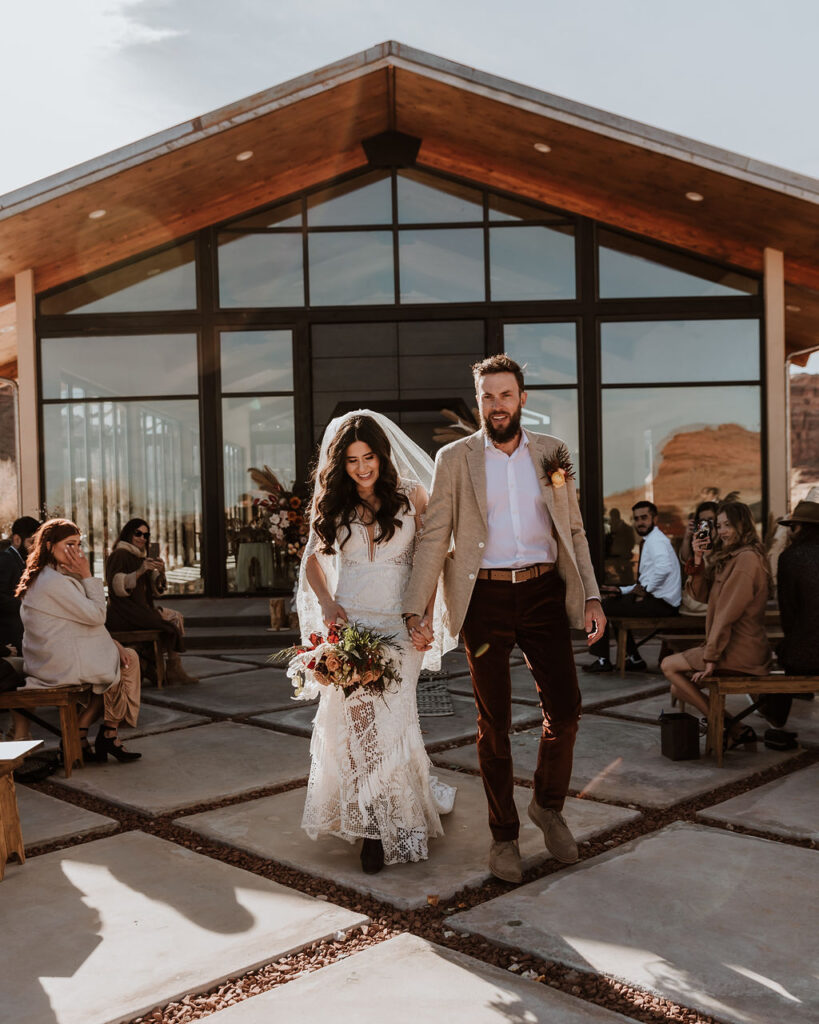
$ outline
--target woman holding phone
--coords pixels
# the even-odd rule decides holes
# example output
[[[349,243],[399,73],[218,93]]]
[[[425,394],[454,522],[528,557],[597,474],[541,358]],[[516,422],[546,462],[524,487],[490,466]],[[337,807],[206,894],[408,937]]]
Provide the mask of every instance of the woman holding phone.
[[[708,704],[701,691],[708,678],[721,671],[739,675],[765,675],[772,656],[765,625],[765,611],[771,583],[765,550],[757,534],[749,506],[739,502],[732,501],[719,504],[716,522],[717,540],[712,549],[708,537],[693,537],[693,554],[685,568],[687,577],[686,590],[698,601],[707,602],[706,639],[704,644],[664,658],[660,667],[671,684],[671,695],[698,708],[701,714],[707,716]],[[756,736],[752,728],[732,721],[726,714],[725,749],[755,744]]]
[[[184,650],[184,621],[180,612],[155,605],[155,599],[166,591],[165,563],[150,551],[150,529],[145,519],[133,518],[125,525],[106,565],[106,577],[109,605],[107,625],[112,632],[139,630],[158,630],[162,633],[163,645],[166,658],[166,681],[169,685],[198,683],[198,679],[185,672],[180,655]]]

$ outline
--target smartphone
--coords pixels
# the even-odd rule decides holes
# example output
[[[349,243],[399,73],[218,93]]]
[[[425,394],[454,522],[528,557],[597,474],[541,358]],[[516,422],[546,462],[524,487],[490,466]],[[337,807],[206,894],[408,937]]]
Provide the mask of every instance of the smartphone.
[[[147,550],[147,554],[149,558],[154,559],[158,559],[159,557],[160,546],[158,542],[152,542],[148,544]]]

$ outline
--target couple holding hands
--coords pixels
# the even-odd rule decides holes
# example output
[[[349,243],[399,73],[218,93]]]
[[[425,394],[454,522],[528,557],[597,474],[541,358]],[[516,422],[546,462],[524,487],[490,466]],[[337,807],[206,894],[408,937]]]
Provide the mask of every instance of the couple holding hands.
[[[456,792],[433,777],[418,723],[415,692],[420,669],[439,669],[442,655],[463,636],[477,708],[479,765],[489,809],[490,871],[503,881],[520,882],[521,870],[510,741],[511,709],[510,653],[517,644],[533,673],[544,717],[528,817],[542,830],[548,851],[565,864],[577,860],[577,847],[561,813],[568,789],[581,704],[569,628],[584,628],[590,644],[601,636],[605,623],[565,446],[556,438],[521,429],[521,413],[526,400],[522,370],[508,355],[495,355],[472,367],[482,429],[441,449],[435,463],[384,415],[363,410],[335,419],[326,430],[317,467],[310,535],[303,559],[297,601],[303,639],[335,622],[352,620],[396,637],[398,671],[402,680],[397,692],[381,695],[359,689],[348,696],[334,686],[323,686],[311,742],[312,764],[302,825],[309,835],[332,834],[352,842],[361,837],[363,871],[374,874],[384,865],[426,859],[429,838],[443,835],[440,815],[452,809]]]

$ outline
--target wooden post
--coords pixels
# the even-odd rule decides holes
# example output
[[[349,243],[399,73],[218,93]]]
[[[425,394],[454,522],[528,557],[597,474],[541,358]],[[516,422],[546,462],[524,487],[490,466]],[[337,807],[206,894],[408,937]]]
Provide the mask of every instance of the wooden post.
[[[33,271],[29,269],[15,274],[15,300],[18,358],[21,503],[23,513],[40,518],[42,503],[40,489],[40,452],[35,321],[35,296]]]
[[[790,502],[790,487],[788,457],[787,379],[785,335],[785,301],[784,256],[781,251],[765,247],[764,252],[765,359],[766,380],[768,513],[778,517],[787,514]]]

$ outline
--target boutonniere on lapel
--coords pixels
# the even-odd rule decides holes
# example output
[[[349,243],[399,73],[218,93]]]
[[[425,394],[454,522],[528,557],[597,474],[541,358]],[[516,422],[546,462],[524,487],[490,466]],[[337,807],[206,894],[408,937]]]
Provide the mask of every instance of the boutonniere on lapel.
[[[567,478],[574,479],[574,470],[569,455],[569,451],[565,444],[561,444],[552,453],[541,460],[541,467],[549,483],[556,488],[564,487]]]

